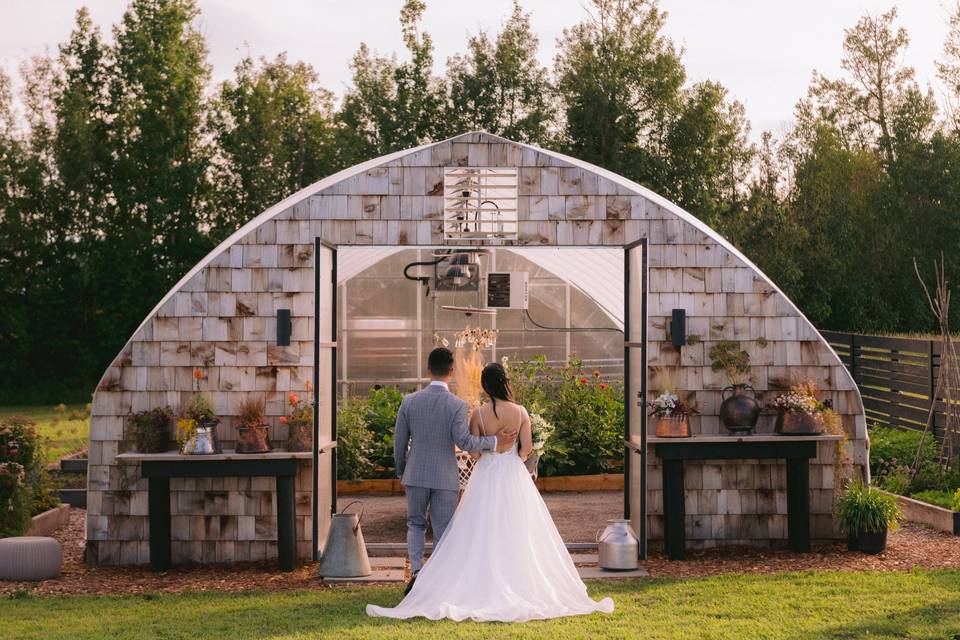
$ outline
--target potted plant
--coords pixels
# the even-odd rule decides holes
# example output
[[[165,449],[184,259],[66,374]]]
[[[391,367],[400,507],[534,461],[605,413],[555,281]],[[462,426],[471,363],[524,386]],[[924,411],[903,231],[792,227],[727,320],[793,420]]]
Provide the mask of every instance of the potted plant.
[[[170,407],[160,407],[150,410],[141,411],[132,415],[130,419],[136,451],[143,453],[161,453],[167,451],[174,415]]]
[[[761,409],[754,390],[748,383],[750,379],[751,366],[749,354],[732,341],[726,340],[719,342],[710,349],[709,356],[712,360],[711,369],[715,372],[724,372],[731,384],[724,388],[721,395],[722,401],[719,412],[720,419],[728,430],[736,434],[750,434],[756,426]]]
[[[691,436],[688,416],[696,411],[693,403],[680,397],[675,372],[664,368],[657,368],[655,371],[658,382],[658,395],[651,403],[651,417],[656,419],[655,433],[656,437],[687,437]]]
[[[835,513],[840,530],[848,536],[848,549],[870,554],[876,554],[884,552],[888,531],[897,529],[902,518],[895,496],[858,482],[852,482],[838,500]]]
[[[286,450],[296,452],[303,452],[311,450],[314,415],[312,404],[308,401],[301,402],[295,391],[288,394],[288,400],[291,408],[288,415],[280,417],[279,423],[288,427]],[[307,380],[306,389],[308,393],[312,391],[312,384]]]
[[[194,396],[182,419],[178,421],[176,435],[182,453],[190,455],[218,454],[221,450],[216,432],[216,428],[220,421],[217,417],[208,399],[200,392],[199,383],[203,376],[202,369],[197,368],[193,371],[195,391]]]
[[[238,437],[235,449],[237,453],[263,453],[271,451],[272,447],[269,440],[269,425],[266,419],[265,402],[263,398],[248,396],[241,402],[237,419]]]
[[[829,403],[818,401],[816,385],[812,380],[806,380],[793,385],[786,393],[778,395],[774,401],[774,405],[779,411],[775,427],[775,432],[783,435],[813,435],[822,434],[826,429],[825,418],[830,408]]]

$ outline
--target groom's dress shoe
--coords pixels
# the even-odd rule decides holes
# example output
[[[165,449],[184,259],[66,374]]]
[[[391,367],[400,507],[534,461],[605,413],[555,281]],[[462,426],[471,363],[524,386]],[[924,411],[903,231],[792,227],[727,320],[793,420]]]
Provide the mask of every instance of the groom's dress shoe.
[[[418,572],[413,574],[411,579],[407,585],[404,592],[404,596],[408,595],[412,589],[417,578]]]

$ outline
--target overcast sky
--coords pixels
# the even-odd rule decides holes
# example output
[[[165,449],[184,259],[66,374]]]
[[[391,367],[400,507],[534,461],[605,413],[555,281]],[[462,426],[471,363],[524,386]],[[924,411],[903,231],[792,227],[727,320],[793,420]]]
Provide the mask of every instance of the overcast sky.
[[[668,15],[666,31],[685,51],[683,60],[691,80],[713,79],[722,83],[745,105],[756,137],[763,128],[780,132],[791,120],[794,103],[804,94],[814,69],[831,76],[838,75],[844,28],[851,26],[865,13],[879,14],[898,4],[900,24],[907,28],[912,40],[904,62],[914,67],[922,86],[930,82],[939,93],[932,62],[940,56],[949,16],[955,0],[702,0],[660,0]],[[215,81],[229,77],[238,59],[246,53],[271,57],[286,50],[292,60],[304,60],[316,68],[324,85],[341,95],[349,80],[348,61],[362,41],[381,53],[403,50],[397,21],[402,0],[198,0],[202,15],[199,27],[207,39]],[[65,0],[0,0],[0,62],[9,73],[32,55],[56,51],[56,45],[68,37],[77,7],[85,5],[107,35],[123,13],[127,0],[95,0],[72,2]],[[484,28],[495,33],[511,11],[512,0],[427,0],[424,28],[434,37],[438,73],[442,71],[448,56],[464,50],[467,35]],[[577,23],[585,14],[585,0],[523,0],[522,6],[532,13],[532,24],[541,41],[540,59],[551,67],[557,39],[564,27]]]

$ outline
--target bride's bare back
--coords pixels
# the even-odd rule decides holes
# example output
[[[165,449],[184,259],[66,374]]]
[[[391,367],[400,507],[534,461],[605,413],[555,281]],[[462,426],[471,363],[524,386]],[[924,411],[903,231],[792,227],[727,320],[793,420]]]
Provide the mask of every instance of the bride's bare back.
[[[523,406],[512,402],[497,400],[495,415],[492,402],[487,402],[472,413],[470,420],[470,430],[475,435],[493,436],[505,429],[509,433],[513,431],[519,431],[518,435],[520,443],[520,458],[525,460],[532,451],[532,435],[529,414]],[[497,452],[502,453],[511,450],[515,445],[507,445],[497,448]]]

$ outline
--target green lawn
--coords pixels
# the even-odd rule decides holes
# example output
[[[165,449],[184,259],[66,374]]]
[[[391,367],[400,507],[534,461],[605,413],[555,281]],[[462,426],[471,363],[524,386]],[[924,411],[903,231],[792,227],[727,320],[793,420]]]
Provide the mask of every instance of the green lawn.
[[[8,406],[0,407],[0,418],[16,415],[27,417],[36,422],[40,437],[46,439],[48,447],[48,458],[52,461],[67,453],[71,452],[86,446],[89,434],[89,419],[69,419],[71,413],[80,412],[84,409],[84,404],[66,405],[66,412],[58,412],[55,406]]]
[[[347,588],[338,590],[237,594],[216,593],[161,596],[14,598],[0,601],[0,637],[13,639],[104,638],[115,640],[150,638],[312,639],[335,638],[443,640],[474,637],[508,637],[558,640],[570,638],[703,638],[720,639],[769,638],[812,639],[823,638],[951,638],[960,633],[960,572],[809,573],[754,576],[727,576],[681,580],[665,579],[592,583],[593,596],[613,596],[617,608],[614,614],[513,625],[416,621],[399,622],[365,617],[365,603],[392,604],[399,600],[400,588]]]

